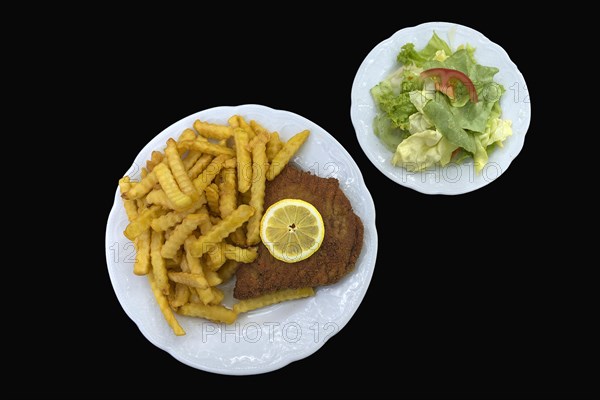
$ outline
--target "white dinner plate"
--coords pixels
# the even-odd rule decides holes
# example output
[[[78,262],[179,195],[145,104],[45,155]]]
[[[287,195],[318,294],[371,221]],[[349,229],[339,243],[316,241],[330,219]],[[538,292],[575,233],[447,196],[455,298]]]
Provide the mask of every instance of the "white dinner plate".
[[[426,194],[461,194],[478,189],[488,184],[505,172],[514,158],[518,155],[522,148],[531,117],[531,104],[524,78],[505,50],[474,29],[454,23],[432,22],[400,30],[388,39],[380,43],[369,53],[360,66],[354,80],[351,93],[351,118],[361,147],[372,163],[386,176],[397,183]],[[512,120],[513,135],[504,142],[504,148],[499,148],[490,154],[489,161],[480,174],[475,173],[472,160],[461,164],[451,163],[444,167],[436,166],[421,172],[411,172],[391,164],[393,153],[386,148],[373,133],[373,121],[378,111],[369,90],[383,80],[399,67],[396,58],[403,45],[410,42],[414,43],[417,50],[422,49],[430,39],[434,31],[454,49],[460,45],[468,43],[476,48],[475,57],[479,64],[500,68],[494,80],[503,85],[506,90],[500,102],[503,111],[500,118]]]
[[[240,315],[234,325],[216,324],[203,319],[175,316],[187,333],[181,337],[175,336],[164,319],[151,292],[147,278],[133,275],[135,252],[132,242],[124,237],[123,232],[128,222],[118,189],[115,194],[115,201],[108,220],[106,235],[106,253],[109,275],[116,294],[123,308],[148,340],[185,364],[202,370],[231,375],[245,375],[262,373],[274,370],[313,354],[330,338],[344,327],[358,308],[366,292],[374,270],[378,243],[375,222],[375,210],[373,201],[357,165],[340,143],[318,125],[296,114],[257,105],[244,105],[235,107],[216,107],[193,114],[173,124],[151,140],[137,156],[132,166],[125,174],[138,179],[141,169],[153,150],[163,150],[168,137],[177,138],[184,129],[191,127],[196,119],[225,124],[230,116],[237,114],[249,120],[255,119],[272,131],[278,131],[284,140],[305,129],[311,130],[310,136],[293,160],[296,165],[319,176],[337,178],[343,191],[348,197],[356,214],[360,217],[364,225],[364,239],[362,251],[353,271],[336,284],[317,288],[315,297],[282,303]],[[230,306],[234,303],[232,296],[233,284],[229,283],[223,289],[226,294],[224,304]]]

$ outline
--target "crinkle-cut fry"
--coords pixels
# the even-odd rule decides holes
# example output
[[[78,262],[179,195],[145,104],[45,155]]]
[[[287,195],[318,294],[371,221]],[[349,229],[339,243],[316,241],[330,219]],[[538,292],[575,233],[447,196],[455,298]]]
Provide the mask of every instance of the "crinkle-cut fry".
[[[177,308],[189,302],[190,290],[188,286],[180,283],[175,283],[175,291],[169,297],[169,303],[173,308]]]
[[[193,180],[199,176],[207,167],[210,164],[214,157],[212,155],[208,154],[203,154],[196,162],[188,171],[188,176]]]
[[[222,218],[230,214],[237,206],[237,191],[236,184],[237,180],[235,168],[224,168],[221,172],[222,183],[219,186],[219,211]]]
[[[190,293],[190,297],[189,301],[191,304],[195,304],[202,303],[202,301],[199,296],[197,292],[198,289],[196,288],[191,288]]]
[[[172,139],[167,140],[167,147],[165,150],[169,167],[181,191],[192,199],[192,201],[196,201],[200,197],[187,173],[187,171],[177,149],[177,143]]]
[[[218,243],[239,227],[253,215],[255,211],[251,206],[245,205],[241,205],[218,224],[212,227],[212,229],[206,234],[197,239],[191,246],[190,250],[193,256],[198,257],[202,256],[207,250],[207,245]]]
[[[207,209],[204,207],[198,212],[208,217],[201,221],[199,227],[202,234],[203,235],[207,234],[212,228],[213,224],[210,217]],[[207,256],[207,263],[217,269],[220,261],[218,257],[219,254],[212,251],[207,251],[216,246],[216,244],[209,244],[206,254]]]
[[[147,276],[151,286],[152,291],[162,313],[167,322],[177,336],[181,336],[185,335],[185,332],[176,319],[168,303],[167,297],[162,293],[161,289],[157,286],[153,272],[149,272]]]
[[[130,222],[135,219],[138,215],[138,208],[135,200],[123,199],[123,203],[128,219]],[[123,176],[119,181],[119,185],[120,191],[122,195],[131,189],[131,184],[129,176]]]
[[[209,209],[212,213],[219,214],[219,190],[216,184],[213,183],[206,187],[205,192],[206,198]]]
[[[224,298],[224,294],[223,291],[216,287],[210,287],[209,289],[211,290],[212,294],[212,300],[209,301],[208,304],[215,305],[217,305],[221,303]]]
[[[228,123],[231,128],[235,128],[239,127],[239,124],[238,117],[236,114],[228,119]]]
[[[141,172],[140,174],[142,179],[145,178],[146,175],[148,175],[148,170],[144,167],[141,168]]]
[[[233,157],[234,158],[230,158],[225,161],[224,166],[223,168],[226,169],[237,168],[237,158]]]
[[[219,173],[223,167],[225,162],[229,157],[225,155],[221,155],[214,158],[206,168],[193,182],[196,189],[198,193],[202,193],[212,182]]]
[[[237,314],[231,310],[221,305],[207,305],[200,303],[188,303],[179,308],[177,311],[181,315],[204,318],[216,322],[222,322],[228,324],[234,323],[237,316]]]
[[[280,151],[274,157],[267,172],[267,178],[270,182],[279,174],[288,163],[292,157],[307,139],[310,133],[307,129],[291,137],[286,143],[285,143]]]
[[[248,138],[248,140],[252,140],[254,138],[255,134],[254,130],[252,128],[246,121],[242,116],[238,116],[238,123],[240,128],[247,132]]]
[[[194,121],[194,129],[202,136],[206,138],[211,138],[220,140],[228,138],[232,136],[233,132],[231,127],[229,126],[214,124],[198,120]]]
[[[211,287],[204,288],[206,289],[195,288],[201,303],[206,304],[210,304],[214,302],[215,298],[215,296],[213,292]]]
[[[249,205],[255,209],[254,215],[248,220],[247,231],[247,245],[256,245],[260,240],[260,222],[263,215],[264,207],[266,172],[268,167],[268,163],[266,155],[266,143],[268,136],[264,133],[259,133],[256,138],[260,138],[255,144],[252,150],[253,168],[253,177],[251,189],[251,197]]]
[[[186,262],[186,266],[189,270],[189,272],[195,275],[204,279],[203,284],[204,282],[208,288],[209,284],[204,275],[204,267],[202,264],[200,259],[191,255],[189,248],[193,242],[194,238],[191,234],[186,240],[184,246],[186,250],[186,256],[185,258]],[[206,289],[200,288],[197,291],[200,298],[204,304],[208,303],[213,300],[212,292],[208,293]]]
[[[162,188],[165,192],[169,200],[173,205],[177,211],[183,211],[191,206],[193,202],[192,198],[181,191],[174,178],[171,171],[167,165],[163,164],[158,164],[153,171],[155,173]]]
[[[250,125],[252,129],[256,135],[265,134],[267,135],[267,138],[269,136],[270,132],[259,123],[255,120],[251,120],[250,123]]]
[[[295,289],[286,289],[267,294],[254,298],[243,300],[233,305],[234,312],[238,313],[242,313],[285,301],[308,297],[314,295],[314,290],[310,286],[305,288]]]
[[[221,279],[216,271],[210,270],[206,264],[204,264],[203,267],[203,272],[206,279],[210,287],[216,286],[222,283]]]
[[[146,275],[150,270],[150,243],[151,233],[150,229],[148,229],[137,237],[134,242],[136,251],[136,257],[134,265],[133,271],[135,275]]]
[[[181,248],[176,252],[176,253],[174,257],[172,258],[171,259],[177,263],[180,264],[183,258],[183,254],[184,254]]]
[[[142,211],[135,220],[131,221],[125,229],[124,234],[128,239],[133,240],[140,235],[150,227],[152,220],[158,216],[161,212],[161,206],[154,205]]]
[[[224,257],[229,260],[234,260],[243,263],[250,263],[254,261],[258,256],[257,251],[257,247],[252,247],[244,248],[232,245],[227,243],[222,243],[222,249]]]
[[[186,156],[183,160],[183,163],[189,177],[189,170],[192,168],[202,155],[202,153],[198,151],[194,150],[190,150]],[[190,179],[192,179],[191,176]]]
[[[280,138],[278,132],[272,132],[266,146],[266,151],[267,157],[269,162],[271,162],[279,151],[283,148],[283,143]]]
[[[206,216],[207,217],[203,219],[199,225],[199,228],[202,234],[203,235],[207,234],[212,228],[212,224],[209,217],[209,213],[207,207],[205,206],[198,211],[198,213]]]
[[[149,174],[134,186],[132,186],[130,190],[123,194],[122,197],[129,200],[134,200],[142,197],[152,190],[158,181],[157,175],[153,172],[150,172]]]
[[[255,146],[257,143],[262,142],[266,144],[268,142],[269,138],[269,134],[263,131],[264,132],[257,133],[255,137],[251,140],[249,142],[247,146],[248,151],[252,152],[252,150]]]
[[[174,205],[170,202],[165,192],[161,189],[154,189],[150,191],[146,197],[146,202],[149,204],[155,204],[160,206],[166,209],[171,209],[171,210],[175,209]]]
[[[178,283],[184,284],[190,287],[203,289],[208,287],[207,281],[204,276],[194,274],[185,272],[181,272],[169,271],[168,274],[168,278],[172,281]]]
[[[182,155],[189,150],[191,144],[197,137],[195,132],[191,129],[187,128],[181,134],[176,142],[176,146],[178,154]],[[170,140],[174,140],[171,137]]]
[[[233,276],[236,272],[239,267],[240,263],[234,260],[227,260],[223,266],[218,270],[218,274],[222,281],[222,283],[228,282]]]
[[[203,265],[202,268],[204,275],[209,286],[215,286],[219,285],[224,282],[223,281],[217,272],[218,271],[212,271],[205,265]]]
[[[252,181],[252,169],[251,154],[247,148],[249,140],[247,131],[241,128],[234,128],[234,135],[236,150],[237,168],[238,190],[243,193],[249,191]]]
[[[163,246],[163,233],[161,232],[152,231],[151,236],[150,252],[151,256],[152,272],[155,278],[157,287],[160,289],[163,294],[168,295],[169,293],[169,286],[165,261],[161,253],[161,249]]]
[[[197,139],[193,141],[183,142],[181,146],[189,146],[189,149],[200,151],[203,153],[210,154],[215,156],[220,155],[224,155],[235,156],[235,152],[231,148],[217,144],[209,142],[204,140]]]
[[[207,258],[205,265],[209,270],[214,271],[218,270],[225,262],[226,260],[224,253],[224,242],[214,244],[209,244],[207,252],[205,254]]]
[[[199,200],[192,205],[192,207],[185,211],[180,212],[178,211],[172,211],[166,214],[152,220],[151,225],[152,229],[158,231],[165,231],[178,224],[187,216],[197,211],[206,203],[206,199],[204,195],[202,195]]]
[[[165,265],[168,270],[171,269],[172,269],[176,270],[181,269],[181,265],[182,259],[179,260],[167,258],[166,260],[165,258]]]
[[[146,161],[146,167],[148,171],[149,172],[153,172],[152,171],[156,166],[157,165],[163,162],[164,158],[164,154],[158,151],[154,151],[151,153],[151,157],[150,159]]]
[[[184,219],[180,224],[175,227],[174,231],[162,247],[161,253],[164,258],[174,258],[179,248],[183,245],[185,241],[199,225],[202,219],[207,218],[201,214],[190,214],[184,218]]]
[[[196,133],[193,129],[187,128],[180,133],[180,135],[177,140],[177,143],[181,143],[186,141],[195,140],[197,137]]]
[[[242,226],[232,233],[230,234],[229,238],[235,245],[240,246],[245,246],[247,241],[246,239],[246,235],[244,229],[244,227]]]

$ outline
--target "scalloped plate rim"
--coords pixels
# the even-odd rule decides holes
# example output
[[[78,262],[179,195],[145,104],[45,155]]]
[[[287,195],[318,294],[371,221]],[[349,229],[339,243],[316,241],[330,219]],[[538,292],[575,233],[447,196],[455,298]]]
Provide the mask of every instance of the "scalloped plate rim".
[[[501,172],[495,177],[489,180],[479,180],[478,184],[458,186],[438,186],[415,183],[409,179],[403,182],[395,175],[394,170],[402,169],[406,175],[417,175],[423,183],[423,174],[427,173],[431,174],[430,169],[419,173],[409,173],[401,167],[386,167],[375,159],[383,152],[377,152],[367,141],[365,134],[374,135],[372,127],[372,120],[367,122],[367,133],[361,126],[358,113],[359,106],[365,105],[358,100],[360,90],[359,86],[369,65],[373,63],[374,56],[382,51],[401,36],[410,34],[419,30],[429,29],[429,36],[437,29],[441,31],[461,29],[479,40],[483,40],[488,47],[494,49],[507,63],[525,88],[527,87],[523,76],[516,65],[510,58],[507,52],[499,45],[493,42],[480,32],[467,26],[456,23],[438,21],[440,22],[428,22],[398,30],[391,36],[377,44],[368,54],[359,67],[352,84],[350,114],[357,138],[364,153],[374,166],[389,179],[401,185],[425,194],[436,194],[455,195],[467,193],[484,187],[498,178],[504,173],[523,148],[525,137],[529,127],[531,118],[531,102],[524,103],[526,111],[524,127],[517,138],[514,133],[508,140],[513,139],[515,148],[513,153],[507,159],[503,158],[500,166]],[[461,171],[469,173],[465,168],[472,167],[472,163],[461,164]],[[506,117],[504,106],[507,93],[505,93],[501,101],[503,105],[503,111],[502,118]],[[381,76],[378,82],[383,80],[385,76]],[[392,153],[387,151],[390,158]],[[500,151],[505,149],[496,149]]]
[[[362,218],[366,234],[367,228],[372,240],[369,244],[363,242],[363,249],[359,258],[362,259],[360,267],[366,268],[359,295],[356,299],[352,309],[348,309],[336,323],[337,330],[310,348],[304,348],[297,352],[291,353],[271,364],[263,364],[256,366],[237,368],[221,368],[202,365],[178,353],[176,348],[161,341],[161,337],[149,331],[153,328],[140,319],[126,302],[124,298],[125,294],[119,293],[116,285],[117,273],[111,268],[109,243],[111,233],[109,229],[116,221],[118,207],[123,208],[118,187],[115,193],[115,200],[108,217],[105,241],[107,265],[111,283],[121,306],[130,319],[136,324],[144,337],[157,347],[165,351],[179,361],[189,366],[208,372],[229,375],[248,375],[266,373],[282,368],[291,363],[307,357],[315,353],[332,337],[341,331],[353,316],[364,299],[373,274],[376,261],[378,239],[375,221],[375,206],[371,195],[366,185],[359,167],[344,147],[330,134],[317,124],[304,117],[289,111],[276,109],[256,104],[245,104],[236,106],[218,106],[202,110],[184,117],[164,129],[148,142],[138,154],[135,159],[159,147],[162,142],[162,137],[172,130],[186,119],[195,118],[199,114],[225,112],[229,115],[255,112],[265,112],[285,115],[309,125],[313,125],[324,134],[327,140],[332,141],[338,151],[349,161],[358,180],[356,184],[360,185],[362,195],[367,197],[365,206],[370,218]],[[137,169],[132,166],[125,174],[129,174]],[[359,267],[358,263],[349,275],[354,274]],[[346,280],[347,276],[334,285],[339,285]],[[138,278],[130,271],[132,277]],[[311,299],[317,299],[318,294]]]

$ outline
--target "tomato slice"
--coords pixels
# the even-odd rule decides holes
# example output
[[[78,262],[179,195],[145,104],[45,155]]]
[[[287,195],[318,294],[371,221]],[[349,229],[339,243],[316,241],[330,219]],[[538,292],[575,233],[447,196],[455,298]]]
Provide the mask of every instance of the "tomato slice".
[[[436,89],[447,95],[451,98],[454,98],[454,86],[457,80],[464,84],[469,91],[470,100],[474,103],[478,103],[478,97],[477,92],[473,83],[467,75],[457,70],[442,68],[434,68],[423,71],[420,75],[423,78],[433,77],[438,78],[439,82],[436,82]]]

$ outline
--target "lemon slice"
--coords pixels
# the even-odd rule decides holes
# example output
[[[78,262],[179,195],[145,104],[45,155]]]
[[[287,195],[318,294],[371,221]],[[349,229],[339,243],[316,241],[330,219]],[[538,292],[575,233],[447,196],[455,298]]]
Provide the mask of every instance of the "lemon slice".
[[[322,217],[318,210],[308,202],[297,199],[285,199],[271,205],[263,215],[260,226],[260,238],[270,252],[275,258],[288,263],[294,263],[308,258],[320,248],[324,237],[325,230]]]

